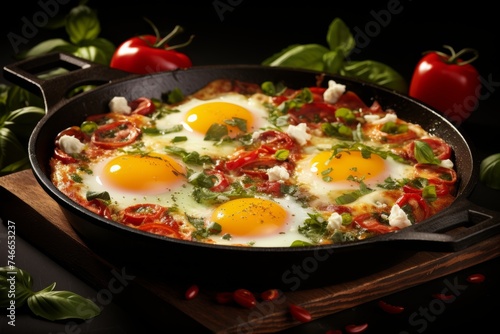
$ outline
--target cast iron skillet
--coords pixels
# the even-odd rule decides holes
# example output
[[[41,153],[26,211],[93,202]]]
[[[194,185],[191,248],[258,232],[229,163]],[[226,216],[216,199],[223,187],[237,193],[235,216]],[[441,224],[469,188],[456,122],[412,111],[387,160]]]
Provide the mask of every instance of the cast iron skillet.
[[[477,181],[477,167],[471,149],[462,133],[444,118],[426,106],[406,96],[366,83],[335,76],[325,76],[320,83],[325,86],[329,78],[346,85],[347,89],[355,91],[369,106],[375,98],[385,108],[394,108],[400,118],[423,125],[426,130],[443,138],[452,145],[459,182],[457,198],[452,205],[436,216],[398,232],[351,243],[312,247],[286,248],[247,248],[211,245],[165,238],[135,230],[105,219],[77,205],[58,190],[50,181],[49,161],[54,147],[54,139],[59,131],[73,125],[79,125],[89,115],[106,112],[108,101],[115,96],[123,96],[130,100],[143,96],[157,98],[175,88],[180,88],[185,95],[191,94],[213,80],[224,78],[259,83],[266,81],[283,82],[292,89],[316,85],[319,77],[318,72],[253,65],[195,67],[190,69],[139,76],[119,71],[62,53],[56,53],[15,63],[4,68],[5,79],[41,95],[46,105],[46,115],[34,129],[29,141],[29,156],[33,172],[41,187],[60,205],[74,229],[101,255],[128,269],[159,275],[166,279],[180,279],[227,288],[246,286],[278,287],[291,290],[336,282],[366,274],[398,262],[417,251],[457,251],[499,232],[500,214],[475,205],[467,199]],[[37,74],[59,67],[70,70],[68,74],[47,80],[41,79]],[[70,90],[84,84],[99,85],[94,89],[71,98],[66,96]]]

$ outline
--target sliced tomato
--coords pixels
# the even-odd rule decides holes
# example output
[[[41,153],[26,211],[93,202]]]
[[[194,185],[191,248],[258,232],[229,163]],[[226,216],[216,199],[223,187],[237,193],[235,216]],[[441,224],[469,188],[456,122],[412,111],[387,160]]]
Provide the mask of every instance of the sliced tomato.
[[[151,222],[153,223],[149,223],[143,224],[137,227],[137,229],[143,231],[159,235],[178,239],[182,239],[182,238],[179,232],[170,226],[167,225],[163,223],[157,223]]]
[[[429,206],[423,197],[418,193],[404,193],[396,202],[397,205],[402,208],[406,205],[411,205],[414,216],[417,221],[421,221],[431,216],[431,210]]]
[[[65,135],[74,137],[80,141],[80,142],[84,142],[88,140],[88,136],[85,133],[81,131],[80,127],[76,126],[72,126],[60,132],[57,136],[55,140],[55,148],[54,152],[56,158],[64,163],[70,163],[77,162],[78,160],[61,149],[59,141],[61,137]]]
[[[270,130],[268,131],[262,132],[259,136],[257,140],[261,141],[263,149],[266,149],[270,153],[274,154],[277,150],[282,149],[286,149],[290,150],[297,146],[296,142],[287,134],[280,131]]]
[[[441,180],[437,179],[429,179],[428,181],[430,185],[434,185],[436,190],[436,195],[439,196],[444,196],[450,193],[450,191],[449,186],[442,182]],[[403,186],[403,191],[406,193],[415,193],[422,194],[423,189],[421,188],[414,187],[408,184],[407,184]]]
[[[143,203],[127,207],[124,211],[123,220],[124,223],[133,225],[138,226],[142,224],[156,221],[160,221],[162,217],[166,212],[166,208],[160,205],[156,204]]]
[[[103,217],[108,219],[112,219],[110,210],[109,209],[107,205],[102,201],[98,199],[94,199],[90,201],[87,201],[89,202],[83,204],[86,208],[95,213]]]
[[[363,228],[370,232],[380,234],[384,234],[399,230],[399,228],[383,224],[376,219],[373,215],[369,213],[364,213],[366,214],[361,214],[353,218],[353,222]]]
[[[445,185],[452,186],[456,183],[457,179],[457,175],[455,170],[441,166],[437,165],[429,164],[425,164],[419,163],[414,166],[415,170],[415,175],[419,177],[428,178],[426,179],[433,180],[437,180]],[[436,182],[438,181],[431,181]]]
[[[442,139],[438,138],[428,137],[430,138],[421,138],[417,140],[427,143],[433,151],[436,158],[441,160],[450,159],[452,150],[450,146]],[[415,149],[415,141],[412,141],[405,146],[405,150],[409,158],[416,161],[414,147]]]
[[[134,142],[139,136],[141,132],[134,124],[128,121],[117,121],[112,123],[103,125],[98,128],[92,135],[91,139],[94,144],[102,148],[109,149],[113,149],[118,147],[122,147],[130,144]]]
[[[156,108],[152,100],[145,97],[141,97],[129,102],[129,106],[130,106],[132,110],[131,112],[135,114],[146,115],[153,113],[156,109]]]

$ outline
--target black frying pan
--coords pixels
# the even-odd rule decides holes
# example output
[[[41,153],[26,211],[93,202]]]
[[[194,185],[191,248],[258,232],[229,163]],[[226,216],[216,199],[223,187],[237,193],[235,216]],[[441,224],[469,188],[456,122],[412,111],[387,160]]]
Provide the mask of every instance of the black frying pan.
[[[143,96],[157,98],[175,88],[180,88],[185,95],[193,93],[215,79],[236,79],[247,82],[280,81],[293,88],[316,85],[319,77],[318,72],[271,67],[239,65],[202,67],[138,76],[116,70],[65,54],[56,53],[19,62],[5,67],[3,76],[10,81],[43,96],[46,106],[46,115],[34,129],[29,141],[29,156],[34,175],[41,186],[62,208],[74,229],[99,253],[128,268],[175,279],[188,279],[195,282],[231,287],[252,286],[275,287],[292,290],[319,284],[328,284],[368,273],[390,265],[417,251],[454,251],[463,249],[500,231],[500,214],[475,205],[467,199],[477,181],[477,164],[474,160],[471,148],[462,133],[439,114],[411,98],[371,84],[336,76],[325,76],[321,82],[325,86],[329,78],[346,85],[347,89],[355,91],[368,105],[376,99],[384,108],[394,108],[400,117],[408,121],[418,123],[431,133],[441,137],[451,144],[454,152],[454,161],[459,178],[457,198],[451,206],[434,217],[398,232],[351,243],[322,246],[291,248],[248,248],[203,244],[166,238],[135,230],[103,218],[79,206],[59,191],[50,181],[49,161],[54,148],[54,139],[60,130],[82,122],[89,115],[106,112],[108,101],[115,96],[123,96],[130,100]],[[47,80],[41,79],[36,74],[59,67],[71,70],[68,74]],[[67,97],[68,91],[85,84],[99,85],[94,89],[71,98]]]

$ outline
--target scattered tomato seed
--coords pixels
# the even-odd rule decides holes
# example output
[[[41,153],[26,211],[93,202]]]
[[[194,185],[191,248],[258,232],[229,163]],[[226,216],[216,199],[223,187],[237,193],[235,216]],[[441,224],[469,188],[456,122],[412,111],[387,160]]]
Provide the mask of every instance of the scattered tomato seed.
[[[382,300],[381,299],[378,303],[379,307],[384,311],[391,314],[398,314],[404,311],[404,307],[400,306],[393,305],[386,302]]]
[[[437,299],[445,301],[451,300],[455,298],[455,296],[454,295],[444,294],[433,294],[432,296]]]
[[[256,306],[256,299],[253,293],[250,291],[246,289],[238,289],[233,292],[233,299],[240,305],[246,308],[252,308]]]
[[[476,274],[472,274],[467,277],[467,281],[470,283],[481,283],[485,280],[485,276],[483,274],[477,273]]]
[[[198,294],[199,292],[199,287],[195,284],[193,285],[192,285],[186,290],[185,294],[185,298],[188,300],[194,299]]]
[[[365,324],[357,325],[349,325],[345,326],[345,329],[348,334],[355,334],[364,332],[368,327],[368,325],[366,322]]]
[[[233,301],[233,293],[231,292],[218,292],[217,294],[216,292],[215,298],[216,302],[220,304],[227,304]]]
[[[290,304],[289,306],[289,310],[293,318],[298,321],[303,322],[308,322],[312,320],[312,315],[304,308],[295,304]]]
[[[262,300],[266,301],[270,301],[278,298],[279,296],[279,291],[276,289],[268,289],[270,290],[263,291],[260,296]]]
[[[324,334],[342,334],[342,331],[340,330],[334,329],[336,330],[330,330],[326,331],[326,333]]]

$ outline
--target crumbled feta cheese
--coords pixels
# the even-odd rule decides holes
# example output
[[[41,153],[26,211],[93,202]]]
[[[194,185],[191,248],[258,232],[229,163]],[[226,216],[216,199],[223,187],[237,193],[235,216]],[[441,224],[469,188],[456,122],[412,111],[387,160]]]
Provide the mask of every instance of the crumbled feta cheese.
[[[335,212],[333,213],[332,213],[328,219],[328,223],[327,226],[328,230],[333,231],[333,230],[341,228],[342,224],[342,217],[339,213]]]
[[[390,226],[398,227],[399,228],[403,228],[411,225],[411,221],[408,218],[405,212],[399,207],[400,206],[396,204],[392,206],[391,211],[389,217],[388,216]]]
[[[396,122],[397,118],[397,115],[393,113],[388,113],[382,118],[381,118],[377,115],[365,115],[364,118],[368,123],[375,124],[384,124],[388,122]]]
[[[301,123],[295,126],[290,124],[286,132],[289,135],[293,138],[301,145],[303,145],[307,143],[307,142],[311,137],[311,136],[307,131],[307,127],[306,123]]]
[[[131,112],[131,108],[128,104],[128,102],[125,97],[124,97],[116,96],[118,97],[113,97],[109,103],[109,107],[111,112],[114,112],[124,114],[128,114]]]
[[[444,159],[446,160],[442,160],[440,164],[441,166],[446,168],[450,168],[450,169],[454,167],[454,163],[449,159]]]
[[[76,138],[74,136],[64,135],[59,139],[59,145],[64,152],[68,154],[75,154],[80,153],[84,150],[85,145]]]
[[[269,176],[269,181],[276,181],[287,180],[290,176],[288,172],[285,167],[279,166],[275,166],[273,167],[268,169],[267,172],[268,178]]]
[[[327,103],[333,104],[337,102],[339,98],[343,95],[346,89],[346,86],[341,84],[336,83],[334,80],[329,80],[328,83],[328,87],[325,91],[323,95],[324,101]]]

